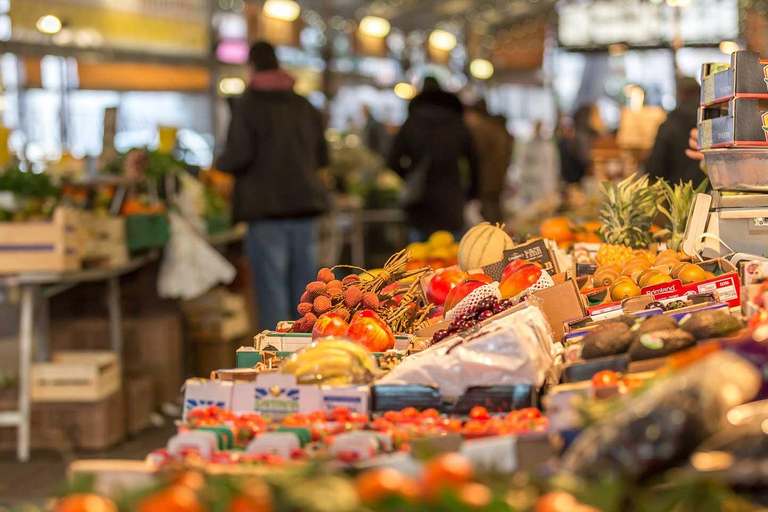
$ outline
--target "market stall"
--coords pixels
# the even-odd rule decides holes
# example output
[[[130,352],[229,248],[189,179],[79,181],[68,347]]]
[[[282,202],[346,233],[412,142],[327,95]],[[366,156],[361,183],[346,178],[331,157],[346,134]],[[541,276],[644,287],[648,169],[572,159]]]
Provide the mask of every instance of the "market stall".
[[[670,184],[633,175],[617,183],[604,182],[598,219],[578,224],[563,218],[545,220],[541,237],[514,241],[501,226],[485,223],[474,226],[458,242],[447,232],[435,232],[426,244],[412,245],[393,255],[380,270],[343,265],[321,268],[296,305],[298,317],[254,336],[253,343],[236,350],[236,368],[222,368],[186,382],[183,413],[176,434],[142,461],[81,461],[72,465],[72,492],[57,502],[61,510],[74,510],[89,499],[105,509],[159,510],[174,506],[181,510],[532,510],[537,511],[756,510],[765,505],[766,368],[768,364],[768,273],[761,211],[702,207],[703,194],[689,183]],[[744,155],[764,155],[763,148],[710,149],[718,121],[701,114],[700,142],[717,194],[750,202],[765,189]],[[706,254],[700,240],[711,236],[714,223],[748,222],[743,234],[729,239],[728,249]],[[716,177],[741,173],[737,184],[725,185]],[[750,90],[735,89],[723,101],[736,101]],[[429,255],[449,253],[448,261],[428,263]],[[723,72],[734,71],[743,54],[737,53]],[[706,69],[702,113],[709,109]]]

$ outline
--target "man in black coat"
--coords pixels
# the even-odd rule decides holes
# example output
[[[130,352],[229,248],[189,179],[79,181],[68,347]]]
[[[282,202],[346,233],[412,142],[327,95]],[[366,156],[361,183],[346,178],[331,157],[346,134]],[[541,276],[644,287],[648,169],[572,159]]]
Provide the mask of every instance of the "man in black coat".
[[[690,132],[697,125],[697,112],[700,101],[700,87],[694,78],[684,77],[678,81],[678,106],[668,116],[666,120],[659,128],[654,146],[646,164],[646,170],[651,178],[663,178],[673,185],[681,181],[685,183],[691,180],[696,188],[706,177],[700,168],[698,161],[686,157]]]
[[[479,168],[472,137],[463,119],[464,106],[456,96],[441,89],[434,77],[427,77],[424,82],[423,91],[412,100],[408,108],[409,116],[395,139],[387,165],[405,179],[407,188],[405,209],[407,213],[411,241],[424,241],[433,231],[446,230],[460,236],[464,228],[464,207],[468,200],[477,198],[479,191]]]
[[[317,176],[318,169],[328,164],[328,153],[320,113],[304,98],[293,92],[294,79],[280,68],[273,47],[265,42],[257,42],[250,49],[251,82],[245,93],[233,103],[231,123],[224,153],[217,161],[217,169],[234,175],[233,220],[249,222],[247,249],[259,304],[260,329],[274,329],[278,321],[295,318],[295,308],[307,284],[316,279],[318,242],[317,218],[327,209],[326,191]]]

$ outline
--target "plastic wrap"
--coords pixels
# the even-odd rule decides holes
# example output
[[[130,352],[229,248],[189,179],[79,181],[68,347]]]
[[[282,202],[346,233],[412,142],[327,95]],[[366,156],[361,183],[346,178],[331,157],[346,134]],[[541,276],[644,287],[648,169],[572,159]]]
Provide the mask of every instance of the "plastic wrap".
[[[503,385],[530,385],[538,387],[544,382],[545,375],[552,363],[551,347],[553,342],[551,329],[540,308],[530,303],[525,303],[496,318],[491,323],[469,331],[417,354],[411,355],[377,383],[383,385],[436,385],[443,397],[450,398],[460,397],[469,387]]]
[[[737,355],[727,352],[718,352],[657,382],[654,386],[629,400],[618,410],[581,434],[563,457],[563,469],[583,477],[615,476],[620,475],[630,481],[635,481],[671,467],[691,454],[696,447],[720,428],[729,409],[754,397],[760,386],[760,375],[753,365]]]
[[[485,298],[490,297],[500,301],[501,295],[498,283],[494,282],[480,287],[474,290],[463,299],[452,309],[445,314],[445,318],[451,321],[474,310],[478,304]]]

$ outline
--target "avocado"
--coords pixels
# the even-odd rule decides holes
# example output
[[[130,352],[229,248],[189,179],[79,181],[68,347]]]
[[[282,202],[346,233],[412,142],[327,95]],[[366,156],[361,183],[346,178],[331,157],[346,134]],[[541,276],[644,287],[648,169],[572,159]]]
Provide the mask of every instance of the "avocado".
[[[666,316],[660,315],[658,316],[650,317],[632,327],[631,330],[634,334],[634,340],[638,339],[641,335],[652,332],[666,330],[673,330],[678,327],[677,323],[673,318]]]
[[[727,336],[743,328],[742,322],[724,311],[716,310],[708,310],[694,313],[680,321],[680,327],[684,330],[692,335],[698,340],[714,338]]]
[[[696,341],[694,337],[689,333],[681,329],[670,329],[668,330],[656,331],[643,334],[639,336],[633,341],[629,350],[630,360],[637,361],[663,357],[695,345]]]
[[[621,322],[611,322],[600,325],[588,333],[583,339],[581,357],[584,359],[591,359],[626,353],[632,341],[632,334],[628,325]]]

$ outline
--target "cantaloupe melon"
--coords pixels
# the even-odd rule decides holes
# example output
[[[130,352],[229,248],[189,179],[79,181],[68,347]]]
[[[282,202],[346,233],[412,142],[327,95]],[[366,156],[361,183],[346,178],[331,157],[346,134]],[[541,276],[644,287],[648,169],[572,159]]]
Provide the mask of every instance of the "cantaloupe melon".
[[[459,245],[458,262],[461,269],[465,271],[476,269],[498,262],[503,258],[504,251],[513,248],[513,241],[499,225],[492,225],[486,222],[475,226],[468,231],[462,238]]]

